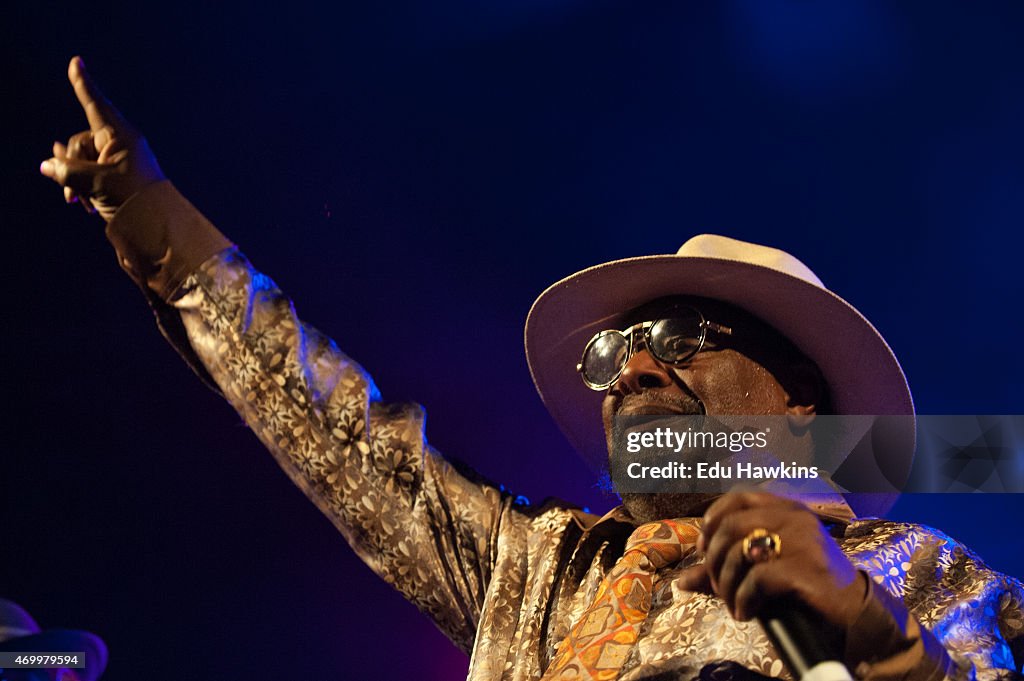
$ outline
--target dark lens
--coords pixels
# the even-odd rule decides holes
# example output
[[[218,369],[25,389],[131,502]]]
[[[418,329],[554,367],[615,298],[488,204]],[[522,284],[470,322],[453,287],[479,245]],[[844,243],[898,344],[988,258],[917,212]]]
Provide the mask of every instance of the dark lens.
[[[607,385],[613,382],[627,359],[628,342],[625,336],[617,332],[607,332],[596,339],[586,348],[582,362],[584,378],[590,383],[596,385]]]
[[[693,356],[699,349],[702,329],[700,315],[695,311],[680,310],[672,316],[656,321],[650,328],[648,332],[648,345],[653,355],[663,362],[672,363],[682,362]]]

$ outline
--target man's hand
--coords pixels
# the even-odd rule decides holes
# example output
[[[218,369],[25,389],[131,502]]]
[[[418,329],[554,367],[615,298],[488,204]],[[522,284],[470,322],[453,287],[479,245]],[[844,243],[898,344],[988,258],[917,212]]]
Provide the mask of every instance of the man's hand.
[[[54,142],[52,156],[40,165],[40,172],[63,186],[65,199],[69,203],[78,201],[90,212],[98,212],[105,220],[110,221],[120,206],[141,189],[164,178],[155,158],[144,138],[129,124],[105,97],[87,73],[80,57],[73,57],[69,65],[68,76],[89,123],[89,129],[73,135],[66,144]]]
[[[867,589],[865,578],[849,561],[813,513],[797,502],[765,493],[729,493],[711,505],[705,514],[697,549],[705,553],[705,563],[691,568],[683,573],[683,587],[689,590],[716,594],[723,599],[736,619],[744,621],[757,616],[765,605],[776,599],[795,598],[816,612],[827,622],[845,631],[852,625],[860,611]],[[778,534],[781,540],[781,551],[776,559],[751,564],[742,554],[743,538],[759,527]]]

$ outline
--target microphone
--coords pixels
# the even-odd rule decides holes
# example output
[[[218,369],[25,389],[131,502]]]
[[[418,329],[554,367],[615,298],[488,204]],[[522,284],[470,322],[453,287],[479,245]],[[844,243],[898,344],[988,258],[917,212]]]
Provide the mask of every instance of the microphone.
[[[851,674],[841,660],[840,645],[843,637],[833,627],[815,619],[800,603],[790,600],[782,600],[772,604],[758,619],[772,644],[797,681],[853,681]]]

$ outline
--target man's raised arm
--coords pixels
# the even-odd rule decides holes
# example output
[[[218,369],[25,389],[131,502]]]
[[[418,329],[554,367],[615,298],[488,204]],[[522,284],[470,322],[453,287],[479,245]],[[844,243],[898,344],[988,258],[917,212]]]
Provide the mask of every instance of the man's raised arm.
[[[293,480],[338,528],[365,562],[430,616],[464,650],[470,649],[495,557],[498,531],[522,520],[509,498],[488,485],[467,480],[428,447],[423,431],[424,415],[418,404],[383,405],[369,376],[324,336],[298,319],[291,303],[269,278],[254,270],[244,256],[165,179],[143,137],[129,125],[92,82],[78,57],[69,66],[69,76],[89,121],[89,129],[72,137],[67,145],[54,143],[54,156],[41,164],[41,172],[63,186],[67,202],[79,201],[108,220],[107,232],[121,263],[152,300],[169,338],[200,372],[211,378]]]

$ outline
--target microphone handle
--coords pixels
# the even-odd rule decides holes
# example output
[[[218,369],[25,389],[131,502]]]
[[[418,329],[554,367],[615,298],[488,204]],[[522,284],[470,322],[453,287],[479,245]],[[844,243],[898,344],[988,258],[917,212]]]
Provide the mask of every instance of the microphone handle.
[[[830,628],[815,620],[801,604],[790,601],[782,601],[758,618],[761,624],[774,647],[797,681],[853,681],[850,673],[841,660],[841,654],[837,652],[837,637]]]

